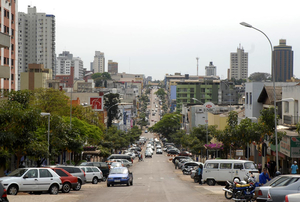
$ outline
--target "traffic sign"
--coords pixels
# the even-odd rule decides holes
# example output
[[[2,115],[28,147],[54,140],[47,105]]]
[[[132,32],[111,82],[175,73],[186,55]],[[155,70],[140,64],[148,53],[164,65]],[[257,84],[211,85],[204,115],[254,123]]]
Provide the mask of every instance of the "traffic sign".
[[[98,111],[103,111],[103,96],[99,96],[95,97],[90,97],[90,105],[91,105],[93,110]]]

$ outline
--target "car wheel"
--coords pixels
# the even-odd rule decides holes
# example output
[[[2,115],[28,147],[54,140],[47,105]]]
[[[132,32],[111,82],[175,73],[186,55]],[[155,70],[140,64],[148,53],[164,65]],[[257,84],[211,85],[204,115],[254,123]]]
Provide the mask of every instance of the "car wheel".
[[[133,184],[133,179],[130,183],[131,187]]]
[[[18,191],[18,189],[17,185],[13,185],[9,186],[9,187],[7,191],[8,194],[11,195],[17,195]]]
[[[107,187],[110,187],[110,184],[107,183]]]
[[[71,189],[71,185],[68,183],[64,183],[62,187],[62,192],[65,193],[69,193]]]
[[[215,184],[215,180],[213,179],[209,179],[208,178],[207,183],[209,186],[214,186]]]
[[[58,194],[59,190],[59,189],[58,185],[54,184],[50,187],[49,192],[49,193],[54,195]]]
[[[106,177],[103,176],[102,181],[105,182],[106,181]]]
[[[82,183],[79,179],[77,185],[74,189],[75,191],[79,191],[81,189]]]
[[[128,186],[130,186],[130,182],[128,180],[127,185]]]
[[[92,181],[92,184],[97,184],[98,182],[98,178],[96,177],[94,177]]]

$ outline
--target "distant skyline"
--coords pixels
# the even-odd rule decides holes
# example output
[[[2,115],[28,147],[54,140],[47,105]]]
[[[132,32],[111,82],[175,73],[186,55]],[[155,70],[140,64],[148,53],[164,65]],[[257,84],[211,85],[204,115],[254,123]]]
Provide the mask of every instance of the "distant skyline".
[[[217,68],[217,75],[223,79],[227,78],[227,70],[230,66],[230,53],[236,51],[240,44],[249,55],[249,61],[248,78],[251,73],[258,72],[271,73],[271,51],[268,41],[262,34],[255,30],[241,26],[239,22],[246,22],[265,32],[272,42],[273,46],[277,46],[280,39],[286,39],[287,45],[291,45],[294,52],[294,75],[300,78],[300,70],[298,61],[300,49],[300,14],[295,0],[287,0],[283,2],[278,0],[266,0],[262,1],[254,0],[248,2],[237,0],[226,1],[222,0],[208,1],[190,0],[186,1],[168,0],[159,1],[119,0],[109,1],[91,0],[84,4],[82,0],[19,0],[18,12],[27,12],[28,5],[36,7],[38,12],[56,15],[56,55],[64,51],[69,51],[83,60],[85,68],[90,69],[90,64],[93,60],[95,51],[104,52],[107,72],[107,61],[112,60],[118,63],[119,72],[136,73],[141,73],[156,79],[163,79],[165,74],[172,74],[176,72],[193,75],[197,75],[197,64],[196,57],[199,57],[199,75],[205,75],[205,67],[212,61]]]

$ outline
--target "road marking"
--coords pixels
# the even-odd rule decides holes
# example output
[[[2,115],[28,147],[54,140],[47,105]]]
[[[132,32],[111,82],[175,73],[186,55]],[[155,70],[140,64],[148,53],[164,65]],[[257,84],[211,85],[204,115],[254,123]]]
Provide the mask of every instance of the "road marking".
[[[138,180],[141,180],[143,178],[139,177]]]
[[[164,180],[164,178],[162,177],[159,179]]]

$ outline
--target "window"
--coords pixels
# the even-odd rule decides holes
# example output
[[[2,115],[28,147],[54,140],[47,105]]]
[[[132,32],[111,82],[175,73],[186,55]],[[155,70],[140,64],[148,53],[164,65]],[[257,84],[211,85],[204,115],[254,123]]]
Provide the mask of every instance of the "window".
[[[61,170],[57,169],[54,170],[59,176],[64,177],[68,176],[66,173]]]
[[[86,167],[86,172],[93,172],[93,171],[90,167]]]
[[[207,169],[218,169],[218,163],[208,163],[206,166]]]
[[[98,169],[94,167],[92,167],[93,172],[100,172],[99,169]]]
[[[53,177],[51,173],[46,169],[41,169],[39,170],[40,178],[42,178]]]
[[[243,164],[241,163],[235,163],[234,165],[234,169],[243,169]]]
[[[248,93],[246,93],[245,99],[247,100],[245,101],[247,105],[248,103]]]
[[[252,93],[250,91],[250,95],[249,102],[250,100],[250,105],[252,105]]]
[[[37,169],[34,169],[30,170],[27,172],[25,176],[27,176],[29,178],[37,178],[38,176],[38,174]]]
[[[220,163],[220,169],[231,169],[232,167],[232,163]]]

